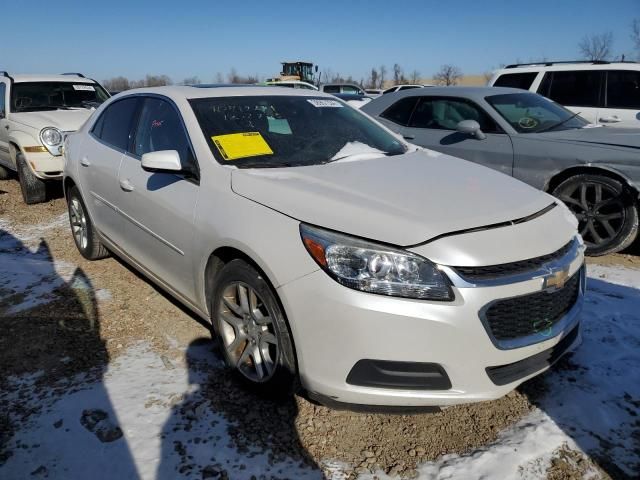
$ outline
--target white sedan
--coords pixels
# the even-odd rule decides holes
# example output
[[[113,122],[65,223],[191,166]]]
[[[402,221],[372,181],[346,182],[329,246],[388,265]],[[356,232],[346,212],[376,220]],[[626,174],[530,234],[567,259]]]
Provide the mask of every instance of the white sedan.
[[[202,88],[179,86],[132,90],[109,99],[78,132],[66,138],[64,184],[73,235],[81,255],[92,260],[116,253],[211,324],[227,363],[243,381],[268,392],[300,391],[325,404],[401,409],[495,399],[546,368],[580,341],[579,314],[584,292],[583,244],[576,232],[576,218],[555,198],[495,171],[452,157],[409,146],[375,121],[332,96],[312,91],[251,87]]]

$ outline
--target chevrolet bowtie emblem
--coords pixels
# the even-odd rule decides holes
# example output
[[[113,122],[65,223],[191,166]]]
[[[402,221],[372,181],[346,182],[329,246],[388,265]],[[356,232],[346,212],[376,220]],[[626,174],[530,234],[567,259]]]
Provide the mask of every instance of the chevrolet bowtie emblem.
[[[554,289],[558,289],[562,288],[565,284],[569,277],[569,270],[558,270],[552,272],[547,276],[544,279],[543,289],[548,289],[552,288]]]

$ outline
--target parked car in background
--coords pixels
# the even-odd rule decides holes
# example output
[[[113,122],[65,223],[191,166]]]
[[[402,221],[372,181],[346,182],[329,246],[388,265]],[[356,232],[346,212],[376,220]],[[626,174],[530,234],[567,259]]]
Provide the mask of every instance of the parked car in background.
[[[297,81],[293,80],[291,81],[268,81],[263,84],[258,84],[260,85],[275,86],[293,88],[312,90],[318,90],[318,87],[312,84],[302,81]]]
[[[0,179],[7,178],[9,171],[17,171],[24,201],[28,204],[40,203],[46,200],[46,181],[62,180],[63,161],[61,149],[65,134],[74,131],[80,127],[100,104],[109,98],[107,91],[95,81],[80,74],[44,75],[11,75],[7,72],[0,71]]]
[[[395,85],[389,88],[385,89],[382,93],[383,94],[395,93],[393,92],[408,90],[418,88],[423,88],[428,86],[432,86],[433,85],[411,84],[403,84],[399,85]]]
[[[225,360],[242,380],[264,392],[285,393],[301,387],[310,397],[330,405],[362,405],[400,409],[481,401],[499,397],[540,372],[580,342],[579,312],[583,301],[585,275],[582,243],[570,212],[552,197],[504,175],[466,161],[413,147],[367,116],[320,92],[268,87],[201,88],[174,86],[132,90],[106,102],[80,131],[67,137],[64,187],[74,241],[84,258],[95,260],[113,251],[211,323]]]
[[[640,130],[595,127],[576,114],[542,96],[516,89],[496,87],[434,87],[428,89],[412,90],[378,98],[363,107],[363,111],[377,119],[412,143],[488,166],[552,194],[565,202],[579,220],[579,230],[587,245],[587,252],[592,255],[601,255],[622,250],[631,244],[638,235],[638,203],[640,188]]]
[[[375,97],[379,96],[383,93],[383,89],[369,88],[371,89],[365,89],[365,94],[375,98]]]
[[[610,126],[640,128],[640,63],[632,62],[614,62],[598,61],[596,62],[550,62],[535,64],[515,64],[496,71],[488,85],[519,88],[536,92],[555,101],[581,116],[592,123]]]
[[[345,94],[337,93],[332,95],[344,101],[351,106],[358,109],[365,105],[373,99],[370,95],[349,94]]]
[[[338,93],[343,94],[348,94],[365,95],[365,92],[363,88],[359,86],[354,84],[340,83],[335,83],[333,84],[324,84],[320,86],[320,91],[327,93],[334,94]]]

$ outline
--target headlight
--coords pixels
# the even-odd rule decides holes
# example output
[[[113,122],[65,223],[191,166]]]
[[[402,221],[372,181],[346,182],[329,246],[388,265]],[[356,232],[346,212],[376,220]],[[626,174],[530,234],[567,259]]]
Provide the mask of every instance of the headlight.
[[[60,149],[61,149],[64,138],[60,130],[54,127],[46,127],[40,131],[40,139],[43,144],[52,155],[60,155],[61,153]]]
[[[435,265],[428,260],[412,253],[373,243],[353,237],[301,224],[300,229],[302,239],[306,249],[323,270],[339,283],[347,287],[366,292],[399,297],[427,300],[452,301],[454,296],[447,278]]]

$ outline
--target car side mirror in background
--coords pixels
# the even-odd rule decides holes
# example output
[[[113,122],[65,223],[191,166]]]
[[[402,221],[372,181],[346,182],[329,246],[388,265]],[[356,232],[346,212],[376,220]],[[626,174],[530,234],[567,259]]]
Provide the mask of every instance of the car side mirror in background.
[[[458,132],[466,134],[474,137],[479,140],[482,140],[486,138],[486,135],[482,131],[478,122],[474,120],[463,120],[457,124],[456,128]]]
[[[141,160],[141,166],[145,171],[156,172],[176,173],[182,171],[182,167],[179,154],[176,150],[165,150],[161,151],[156,151],[143,154]]]

